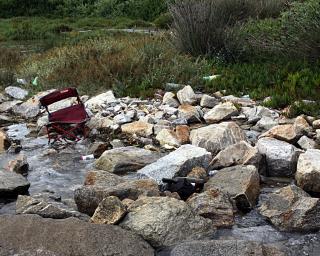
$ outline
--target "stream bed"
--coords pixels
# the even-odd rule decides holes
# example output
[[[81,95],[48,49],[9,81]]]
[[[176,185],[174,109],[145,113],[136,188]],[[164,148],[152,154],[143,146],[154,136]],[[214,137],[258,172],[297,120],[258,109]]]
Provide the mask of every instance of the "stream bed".
[[[29,137],[24,129],[20,126],[12,136],[23,136],[21,143],[22,149],[21,153],[27,157],[29,165],[29,170],[27,178],[31,184],[29,191],[30,195],[49,192],[54,195],[60,197],[62,201],[75,208],[73,197],[74,190],[83,184],[85,176],[87,171],[93,168],[93,161],[80,161],[79,157],[88,153],[89,143],[85,141],[56,150],[50,147],[46,137]],[[236,215],[235,225],[231,228],[220,229],[204,238],[207,240],[216,239],[231,240],[242,240],[260,242],[264,243],[279,244],[288,248],[293,252],[289,255],[301,255],[320,256],[320,233],[312,233],[306,234],[285,232],[281,232],[277,230],[264,218],[255,209],[244,215]],[[15,200],[0,201],[0,214],[15,214]],[[5,167],[9,161],[15,158],[18,155],[14,153],[4,153],[0,155],[0,166]],[[170,255],[172,248],[164,248],[157,251],[157,255],[161,256]],[[262,188],[262,194],[271,191],[280,184],[275,184]],[[134,175],[130,174],[126,178],[134,178]]]

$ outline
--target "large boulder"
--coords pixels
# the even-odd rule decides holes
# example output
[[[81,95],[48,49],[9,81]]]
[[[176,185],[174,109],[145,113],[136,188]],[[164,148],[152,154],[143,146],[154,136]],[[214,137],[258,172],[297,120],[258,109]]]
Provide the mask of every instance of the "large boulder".
[[[234,223],[233,207],[230,201],[228,196],[219,190],[210,189],[200,194],[193,194],[187,201],[187,203],[196,213],[205,218],[208,218],[212,220],[214,226],[219,227],[232,226]]]
[[[193,145],[204,148],[211,152],[214,156],[227,147],[241,141],[245,141],[246,139],[245,135],[241,128],[237,124],[233,122],[224,122],[219,124],[214,124],[204,127],[198,129],[192,130],[190,135],[190,139]]]
[[[295,177],[297,181],[298,186],[299,186],[306,191],[311,192],[320,192],[320,150],[316,149],[309,149],[304,153],[299,156],[297,167],[297,171]]]
[[[305,192],[300,188],[294,185],[290,185],[279,189],[261,198],[261,205],[259,208],[259,213],[266,217],[276,226],[281,230],[286,231],[303,231],[320,230],[320,199],[311,197]]]
[[[211,163],[211,167],[214,169],[218,169],[235,165],[253,165],[257,167],[258,168],[260,163],[261,157],[261,156],[256,147],[252,147],[248,142],[242,141],[241,142],[234,144],[219,152],[214,158]]]
[[[146,137],[147,137],[153,134],[153,125],[142,121],[137,121],[135,122],[134,122],[122,125],[121,128],[122,132],[129,134],[135,134],[139,136]]]
[[[146,166],[137,172],[142,175],[155,180],[158,184],[162,184],[162,178],[171,178],[179,176],[186,176],[190,172],[192,168],[198,166],[202,167],[207,168],[211,159],[211,154],[204,149],[188,144],[182,146],[173,152],[161,158],[157,161],[151,164]]]
[[[62,203],[52,200],[41,195],[36,195],[32,197],[30,196],[19,195],[16,204],[16,214],[35,214],[45,218],[62,219],[71,217],[86,218],[78,212],[71,209]]]
[[[123,218],[126,213],[127,212],[126,207],[117,197],[111,196],[104,199],[100,202],[91,219],[92,222],[98,224],[116,224]]]
[[[181,104],[192,104],[196,103],[197,99],[196,95],[193,90],[191,86],[187,85],[189,86],[186,86],[182,89],[177,92],[177,97],[178,99]]]
[[[105,151],[100,157],[100,158],[96,160],[95,164],[97,168],[105,171],[112,172],[118,174],[123,174],[128,172],[132,172],[142,168],[147,165],[156,161],[160,158],[159,154],[152,151],[131,146],[129,147],[125,147],[117,148]]]
[[[14,100],[12,101],[7,101],[0,104],[0,112],[6,112],[11,110],[14,106],[19,104],[23,102],[19,100]]]
[[[246,166],[238,166],[230,167],[223,169],[219,171],[212,177],[209,180],[205,185],[205,190],[217,189],[229,195],[235,202],[238,209],[243,211],[247,211],[255,206],[258,197],[260,192],[260,179],[259,174],[256,167],[251,165]]]
[[[190,236],[194,234],[208,231],[212,225],[211,221],[195,214],[184,201],[178,200],[174,198],[166,197],[151,197],[149,198],[142,198],[133,203],[129,208],[129,212],[125,218],[119,225],[125,228],[129,229],[140,235],[154,247],[170,246],[186,239]]]
[[[30,184],[22,175],[12,172],[8,171],[0,170],[0,198],[2,197],[11,196],[15,196],[19,194],[25,194],[28,190],[30,186]]]
[[[217,105],[212,109],[204,115],[204,118],[207,123],[217,123],[223,120],[227,120],[234,116],[238,114],[238,110],[234,105],[234,104],[230,102],[227,102]]]
[[[260,153],[265,159],[265,168],[260,171],[267,176],[279,177],[277,176],[284,177],[291,177],[295,174],[296,170],[297,161],[300,151],[295,147],[289,143],[272,138],[260,138],[257,144],[257,147]]]
[[[190,241],[179,244],[172,249],[170,256],[236,256],[273,256],[285,256],[286,254],[281,252],[278,248],[256,242],[252,241],[238,240],[210,240],[206,241]]]
[[[13,108],[12,109],[15,114],[22,116],[22,117],[27,119],[29,118],[33,118],[37,116],[40,112],[40,106],[31,102],[28,101],[23,103],[22,104],[13,106]]]
[[[249,123],[255,123],[264,117],[269,117],[273,119],[277,119],[279,116],[280,115],[276,112],[265,107],[261,106],[256,106],[252,108],[246,107],[242,108],[243,112],[247,118]]]
[[[134,255],[155,255],[152,247],[137,235],[129,231],[125,231],[119,227],[110,225],[100,225],[88,223],[74,218],[70,218],[62,220],[44,219],[35,215],[19,215],[17,216],[5,215],[0,217],[0,255],[38,256],[41,255],[52,256],[69,255],[86,256],[109,255],[121,255],[125,256]]]
[[[112,186],[113,185],[107,186],[96,185],[90,186],[83,186],[75,190],[74,197],[75,201],[80,212],[85,213],[89,215],[93,215],[100,202],[105,198],[111,196],[115,196],[122,200],[128,198],[134,200],[138,199],[139,196],[159,196],[159,190],[158,185],[155,181],[146,179],[144,180],[131,180],[119,183],[118,185]]]

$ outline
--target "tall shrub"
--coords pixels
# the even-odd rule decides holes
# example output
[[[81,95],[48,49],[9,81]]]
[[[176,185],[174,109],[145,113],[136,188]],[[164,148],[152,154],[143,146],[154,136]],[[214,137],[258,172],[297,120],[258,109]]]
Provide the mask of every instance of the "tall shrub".
[[[228,41],[231,40],[230,29],[238,23],[244,22],[250,18],[273,17],[278,15],[285,5],[286,0],[171,0],[169,6],[170,13],[173,17],[173,27],[174,41],[180,49],[194,55],[213,54],[217,55],[221,53],[226,54],[233,49],[228,49]]]

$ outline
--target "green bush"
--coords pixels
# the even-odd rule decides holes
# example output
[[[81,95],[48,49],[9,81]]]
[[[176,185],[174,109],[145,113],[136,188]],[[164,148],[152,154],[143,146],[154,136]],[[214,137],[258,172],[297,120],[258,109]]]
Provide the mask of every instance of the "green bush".
[[[278,16],[285,5],[286,0],[209,0],[172,0],[169,5],[170,12],[173,18],[174,40],[179,49],[194,55],[213,55],[226,54],[233,51],[230,47],[229,41],[233,39],[231,28],[239,23],[245,22],[250,18],[261,18]]]
[[[244,25],[239,31],[241,41],[245,47],[243,51],[247,54],[254,51],[256,56],[262,52],[266,52],[272,55],[285,56],[293,59],[298,58],[304,58],[313,61],[319,60],[320,54],[320,4],[319,0],[308,0],[301,2],[294,2],[288,10],[282,13],[280,18],[274,19],[269,19],[258,21],[252,21]]]
[[[268,106],[278,108],[284,107],[298,100],[320,100],[320,94],[318,93],[320,82],[320,66],[301,61],[289,61],[285,60],[274,60],[267,62],[243,63],[231,64],[223,65],[219,64],[215,65],[215,74],[221,74],[221,77],[207,84],[207,90],[227,90],[228,93],[239,95],[248,94],[254,99],[261,100],[271,95],[271,101],[268,102]]]
[[[170,13],[164,13],[154,20],[154,23],[157,28],[163,29],[167,29],[172,25],[173,19]]]

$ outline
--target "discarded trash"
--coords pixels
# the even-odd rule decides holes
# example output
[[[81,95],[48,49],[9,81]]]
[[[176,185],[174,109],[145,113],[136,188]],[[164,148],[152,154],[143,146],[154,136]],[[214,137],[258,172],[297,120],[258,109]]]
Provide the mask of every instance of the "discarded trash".
[[[216,170],[211,170],[213,171],[209,171],[208,175],[210,176],[214,176],[217,172]]]
[[[164,191],[177,192],[183,201],[184,200],[185,200],[195,192],[198,192],[202,190],[205,182],[205,180],[186,177],[176,177],[172,179],[163,178],[162,181],[167,184],[165,184],[162,189]]]
[[[81,156],[81,160],[85,161],[94,159],[95,158],[93,154],[89,154],[91,155]]]
[[[33,81],[32,82],[32,83],[34,86],[38,86],[38,77],[39,76],[35,77]]]
[[[27,85],[27,81],[25,79],[21,79],[17,78],[17,83],[24,85]]]
[[[212,75],[210,76],[206,76],[202,78],[207,81],[211,81],[221,76],[222,75]]]

